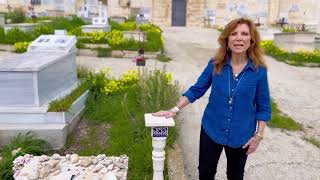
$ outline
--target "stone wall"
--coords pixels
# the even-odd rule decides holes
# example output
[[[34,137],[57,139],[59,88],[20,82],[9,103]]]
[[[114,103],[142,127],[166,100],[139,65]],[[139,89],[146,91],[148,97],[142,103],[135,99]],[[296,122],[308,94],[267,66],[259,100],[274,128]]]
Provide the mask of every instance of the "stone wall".
[[[260,9],[262,1],[254,0],[235,0],[231,1],[227,0],[187,0],[186,22],[186,26],[204,26],[204,18],[206,15],[206,10],[213,10],[216,15],[216,25],[222,26],[234,18],[239,17],[236,11],[231,11],[227,10],[229,2],[232,2],[238,6],[244,4],[247,8],[249,13],[254,13]],[[301,12],[290,14],[290,19],[292,23],[304,22],[305,24],[314,26],[315,30],[319,26],[320,18],[320,12],[318,11],[320,4],[317,0],[266,0],[264,7],[268,13],[268,17],[266,19],[266,24],[270,24],[274,23],[283,15],[289,16],[289,10],[293,4],[297,4]],[[117,16],[128,17],[135,12],[141,7],[146,7],[151,9],[151,22],[160,26],[171,26],[172,12],[172,0],[108,0],[108,16]],[[74,0],[71,1],[63,0],[70,8],[64,13],[68,13],[74,9],[77,11],[83,5],[85,0]],[[35,10],[39,12],[49,9],[53,10],[55,7],[47,4],[43,4],[39,6],[35,6]],[[11,7],[17,7],[22,5],[27,9],[27,4],[21,4],[19,0],[10,0]],[[7,11],[7,4],[5,0],[0,0],[0,11]],[[86,0],[88,2],[98,2],[98,0]],[[74,4],[75,8],[71,7],[72,1]],[[126,6],[127,2],[131,2],[129,6]]]
[[[171,26],[171,22],[172,6],[172,0],[152,0],[152,16],[151,21],[155,24],[159,26]]]
[[[204,22],[204,16],[206,0],[188,0],[187,3],[186,21],[186,26],[191,27],[203,27],[204,25],[203,20]]]
[[[113,16],[128,17],[130,16],[130,8],[129,8],[130,6],[125,5],[125,2],[121,2],[120,4],[120,0],[108,0],[108,15],[109,17]]]

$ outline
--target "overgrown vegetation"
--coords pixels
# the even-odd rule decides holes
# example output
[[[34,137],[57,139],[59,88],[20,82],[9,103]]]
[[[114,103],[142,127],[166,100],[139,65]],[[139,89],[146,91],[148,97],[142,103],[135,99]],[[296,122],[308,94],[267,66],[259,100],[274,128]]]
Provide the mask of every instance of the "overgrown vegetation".
[[[22,23],[26,20],[26,16],[24,10],[21,8],[17,8],[15,9],[11,12],[5,14],[5,19],[9,20],[10,18],[10,22],[13,23]]]
[[[152,72],[146,71],[139,72],[137,71],[129,71],[123,75],[121,79],[115,79],[109,69],[107,69],[97,74],[92,74],[89,76],[90,92],[86,105],[86,111],[84,117],[89,123],[90,129],[88,130],[91,138],[80,142],[83,147],[76,152],[81,155],[95,155],[101,153],[105,153],[109,156],[119,156],[125,153],[129,158],[129,168],[128,177],[131,179],[152,179],[152,147],[151,142],[150,129],[145,128],[144,121],[144,113],[148,113],[157,111],[161,109],[167,109],[173,106],[179,96],[178,84],[172,82],[172,76],[164,70],[156,70]],[[105,146],[96,143],[92,143],[99,135],[97,127],[109,125],[113,128],[108,130],[108,139]],[[169,137],[167,141],[169,145],[173,142],[175,135],[174,127],[169,130]],[[68,139],[68,147],[75,143],[74,138]]]
[[[27,51],[28,47],[29,46],[31,42],[18,42],[14,44],[15,52],[18,53],[22,53]]]
[[[0,160],[0,179],[5,180],[13,180],[13,173],[12,169],[13,165],[13,162],[15,158],[21,155],[22,156],[26,154],[39,155],[45,154],[50,148],[50,145],[44,140],[39,139],[35,138],[34,137],[29,131],[28,133],[24,134],[20,134],[17,136],[12,138],[10,144],[6,145],[1,148],[0,149],[0,156],[4,159]],[[16,153],[12,153],[13,150],[16,150]]]
[[[270,122],[268,122],[268,126],[272,128],[278,128],[287,130],[292,131],[297,131],[302,130],[302,125],[296,122],[291,118],[288,116],[284,114],[278,109],[277,104],[272,101],[272,118]]]
[[[3,28],[0,28],[0,44],[12,44],[24,42],[28,42],[32,41],[42,34],[53,34],[55,29],[66,29],[69,35],[73,35],[77,36],[78,40],[77,44],[77,48],[85,48],[84,43],[103,44],[109,44],[111,50],[129,50],[136,51],[141,47],[145,49],[145,51],[153,52],[160,51],[163,47],[163,39],[161,35],[161,31],[159,27],[151,24],[145,24],[139,25],[133,21],[128,21],[122,24],[115,22],[110,22],[112,32],[103,32],[83,33],[81,26],[85,24],[83,20],[75,16],[73,16],[71,20],[61,17],[52,17],[40,18],[36,20],[39,22],[44,19],[50,22],[41,23],[30,32],[24,32],[17,28],[14,28],[5,33]],[[134,31],[136,30],[143,31],[146,35],[146,42],[139,42],[135,40],[131,39],[125,39],[123,33],[126,31]],[[103,54],[101,50],[98,49],[99,56],[107,56],[108,54]],[[32,22],[30,18],[26,20],[23,20],[23,22]],[[20,16],[19,12],[13,12],[16,16]],[[21,50],[16,51],[19,52],[25,52]]]
[[[51,22],[37,26],[30,32],[24,32],[17,28],[13,28],[11,29],[6,33],[4,33],[4,31],[3,27],[0,27],[0,43],[3,44],[14,44],[18,42],[27,42],[32,41],[42,34],[53,34],[54,30],[57,29],[65,29],[76,34],[78,30],[79,32],[79,26],[81,29],[81,26],[85,24],[84,21],[79,18],[75,16],[70,20],[66,19],[68,18],[59,17],[51,18]]]
[[[76,89],[75,89],[69,94],[63,98],[61,99],[55,100],[50,102],[48,109],[48,112],[64,112],[68,110],[75,101],[89,89],[89,83],[87,79],[92,73],[88,68],[81,66],[77,66],[77,76],[80,80],[80,83]]]
[[[311,137],[307,138],[304,138],[304,140],[305,140],[319,148],[320,148],[320,141],[318,139]]]
[[[68,95],[65,97],[61,99],[55,100],[50,102],[48,110],[48,112],[63,112],[67,111],[76,100],[88,90],[88,85],[86,81],[82,81],[79,86],[75,89]]]
[[[159,61],[164,62],[168,62],[172,60],[171,58],[164,53],[161,53],[158,58]]]
[[[282,30],[282,32],[291,32],[289,33],[293,32],[297,32],[297,30],[293,28],[287,27],[283,27]]]
[[[99,57],[111,57],[111,51],[113,51],[109,48],[97,48],[98,56]]]
[[[306,64],[307,63],[315,63],[319,65],[320,67],[320,51],[316,49],[313,51],[309,51],[301,50],[297,52],[291,53],[284,50],[278,47],[271,41],[263,41],[261,44],[266,54],[271,56],[275,58],[276,60],[285,62],[286,63],[293,65],[297,65],[302,66]]]

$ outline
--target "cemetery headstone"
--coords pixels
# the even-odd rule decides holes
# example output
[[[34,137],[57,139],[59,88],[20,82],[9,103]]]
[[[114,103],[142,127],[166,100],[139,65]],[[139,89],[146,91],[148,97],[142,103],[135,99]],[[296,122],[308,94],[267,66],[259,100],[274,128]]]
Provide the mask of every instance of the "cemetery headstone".
[[[89,13],[88,9],[86,5],[82,6],[84,7],[80,7],[80,9],[77,13],[77,16],[83,18],[89,18]]]
[[[110,25],[109,27],[107,11],[107,6],[100,3],[99,2],[98,13],[99,11],[99,16],[97,17],[93,17],[92,20],[92,24],[90,25],[86,25],[82,26],[82,31],[84,32],[88,32],[90,33],[95,31],[100,32],[109,32],[111,29]]]
[[[61,98],[68,94],[78,86],[77,75],[77,71],[75,59],[76,55],[76,36],[59,35],[62,31],[56,31],[58,35],[41,35],[29,45],[27,52],[7,57],[0,60],[0,90],[0,134],[4,134],[0,138],[0,143],[8,143],[11,137],[20,133],[24,133],[30,131],[35,131],[38,136],[49,141],[54,148],[61,148],[66,141],[66,134],[72,131],[74,120],[84,108],[84,101],[86,96],[82,96],[72,105],[68,111],[59,113],[55,112],[47,112],[49,104],[52,100]]]
[[[136,22],[140,24],[147,23],[151,22],[150,21],[150,9],[148,8],[140,8],[136,18]]]

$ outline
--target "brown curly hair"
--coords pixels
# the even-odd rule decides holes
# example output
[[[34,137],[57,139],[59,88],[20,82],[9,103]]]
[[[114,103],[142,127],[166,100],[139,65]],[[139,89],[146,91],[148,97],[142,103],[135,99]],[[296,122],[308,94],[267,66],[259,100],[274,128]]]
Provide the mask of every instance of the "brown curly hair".
[[[231,52],[227,50],[228,44],[228,39],[231,33],[236,29],[239,24],[244,24],[248,25],[251,37],[250,46],[247,51],[247,56],[251,58],[253,61],[253,63],[257,69],[260,65],[264,67],[267,67],[265,62],[263,58],[263,52],[260,46],[260,41],[261,41],[259,33],[255,25],[250,19],[244,18],[238,18],[233,20],[227,24],[224,30],[220,35],[218,39],[220,46],[216,53],[215,54],[213,60],[215,65],[214,72],[220,74],[222,70],[223,66],[226,62],[228,56],[231,56]]]

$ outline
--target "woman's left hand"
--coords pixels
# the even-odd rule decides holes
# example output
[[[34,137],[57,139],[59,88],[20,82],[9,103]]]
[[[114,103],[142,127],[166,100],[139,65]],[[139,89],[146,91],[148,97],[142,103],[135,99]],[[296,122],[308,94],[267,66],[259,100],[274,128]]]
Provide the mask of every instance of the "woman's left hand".
[[[261,140],[262,139],[254,138],[256,137],[251,137],[249,140],[242,148],[247,148],[245,147],[249,146],[248,150],[246,154],[248,155],[256,151],[258,147]]]

